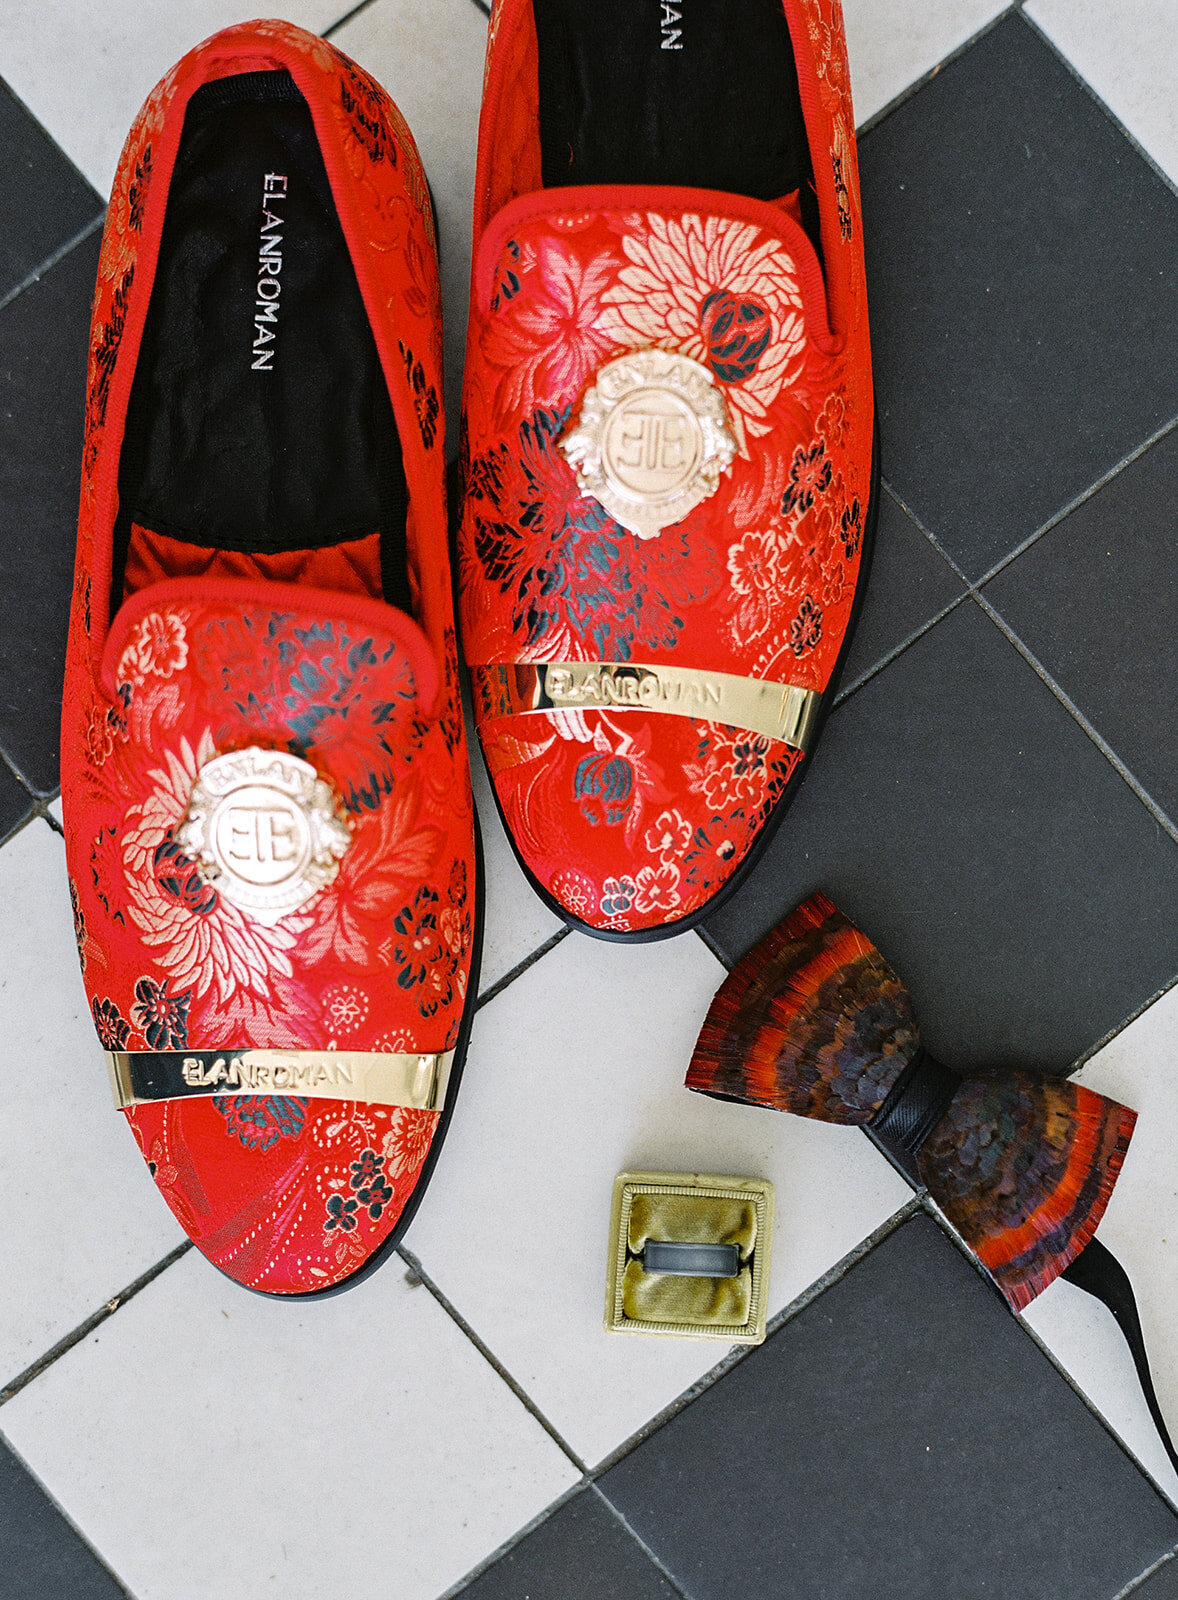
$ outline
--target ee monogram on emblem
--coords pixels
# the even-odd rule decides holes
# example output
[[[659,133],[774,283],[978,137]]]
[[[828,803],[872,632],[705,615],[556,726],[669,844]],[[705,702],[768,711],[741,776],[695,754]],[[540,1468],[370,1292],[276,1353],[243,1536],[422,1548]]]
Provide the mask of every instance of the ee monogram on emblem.
[[[303,904],[334,878],[352,837],[331,788],[307,762],[281,751],[252,747],[213,758],[199,770],[186,817],[176,833],[177,842],[225,898],[260,922],[272,925]]]
[[[697,505],[716,491],[721,473],[729,470],[738,446],[727,421],[726,406],[708,368],[687,356],[650,348],[621,356],[603,366],[584,396],[577,425],[560,439],[560,447],[573,467],[581,490],[597,499],[616,521],[643,539],[654,538],[664,528],[682,520]]]

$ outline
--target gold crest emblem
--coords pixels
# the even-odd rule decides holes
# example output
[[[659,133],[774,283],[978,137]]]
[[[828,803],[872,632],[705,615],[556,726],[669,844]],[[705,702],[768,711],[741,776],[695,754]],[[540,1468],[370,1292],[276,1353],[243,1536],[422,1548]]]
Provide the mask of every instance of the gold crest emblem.
[[[621,356],[603,366],[584,396],[577,425],[563,436],[559,445],[575,471],[581,490],[597,499],[616,521],[645,540],[680,520],[717,489],[722,472],[729,470],[737,449],[723,399],[708,368],[687,356],[648,348]]]
[[[199,770],[185,819],[175,834],[178,843],[225,898],[260,922],[271,925],[302,905],[334,878],[352,837],[331,788],[307,762],[281,751],[253,747],[214,757]]]

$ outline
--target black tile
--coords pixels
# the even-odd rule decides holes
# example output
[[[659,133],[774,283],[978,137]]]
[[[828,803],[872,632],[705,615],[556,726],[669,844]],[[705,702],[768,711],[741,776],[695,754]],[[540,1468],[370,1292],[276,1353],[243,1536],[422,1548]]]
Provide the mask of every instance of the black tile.
[[[61,685],[75,542],[82,445],[85,378],[89,320],[100,241],[96,235],[79,246],[0,312],[0,528],[0,588],[6,600],[0,619],[0,745],[38,793],[50,793],[57,787]]]
[[[1173,716],[1178,679],[1178,572],[1175,567],[1174,529],[1178,524],[1178,432],[1170,433],[1037,542],[986,588],[986,595],[1148,791],[1172,818],[1178,819],[1178,724]]]
[[[1133,1600],[1178,1600],[1178,1559],[1172,1559],[1131,1592]]]
[[[668,1584],[632,1536],[592,1490],[583,1490],[569,1500],[461,1592],[463,1600],[567,1600],[573,1596],[583,1600],[679,1600],[674,1589]]]
[[[861,155],[875,374],[879,400],[884,473],[908,506],[972,578],[979,576],[1178,412],[1178,201],[1025,20],[1016,14],[992,30],[863,138]]]
[[[125,1600],[126,1592],[78,1535],[8,1447],[0,1439],[0,1593],[4,1600],[50,1600],[68,1596],[70,1600]]]
[[[876,944],[910,987],[929,1048],[953,1066],[1011,1063],[1062,1071],[1178,971],[1178,848],[1046,686],[973,599],[949,614],[835,711],[802,789],[749,884],[705,924],[720,949],[733,960],[812,890],[822,887]]]
[[[931,1220],[921,1215],[905,1226],[603,1477],[600,1486],[692,1599],[696,1600],[969,1600],[1106,1600],[1176,1541],[1178,1520],[1001,1303]]]
[[[964,591],[964,584],[919,527],[886,490],[882,491],[874,554],[866,597],[842,676],[844,685],[851,685]]]
[[[0,162],[4,171],[0,190],[0,297],[7,293],[101,212],[103,201],[0,80]]]

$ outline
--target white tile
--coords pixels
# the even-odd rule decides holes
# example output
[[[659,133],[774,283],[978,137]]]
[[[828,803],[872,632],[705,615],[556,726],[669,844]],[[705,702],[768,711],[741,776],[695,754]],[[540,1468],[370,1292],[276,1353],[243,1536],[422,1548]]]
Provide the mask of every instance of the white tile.
[[[281,1303],[237,1289],[192,1252],[19,1394],[3,1411],[4,1429],[23,1458],[139,1600],[263,1599],[320,1600],[352,1594],[433,1600],[577,1479],[575,1469],[424,1287],[410,1288],[395,1258],[361,1288],[317,1304]]]
[[[566,1441],[590,1464],[601,1459],[727,1354],[727,1346],[709,1341],[607,1335],[602,1328],[609,1212],[613,1178],[623,1168],[717,1172],[770,1178],[775,1184],[777,1213],[769,1311],[789,1302],[909,1199],[912,1192],[858,1131],[715,1101],[684,1090],[683,1079],[709,1001],[725,972],[694,934],[652,946],[618,947],[573,934],[541,959],[478,1014],[468,1070],[429,1196],[405,1242]]]
[[[548,909],[528,883],[513,853],[491,793],[490,784],[476,747],[478,741],[471,729],[472,779],[481,829],[484,860],[486,909],[480,990],[485,992],[565,925]]]
[[[1174,89],[1178,57],[1178,8],[1169,0],[1051,0],[1032,0],[1027,11],[1168,175],[1178,182],[1178,101]]]
[[[478,121],[486,40],[486,20],[469,0],[377,0],[334,36],[332,41],[377,77],[401,109],[417,142],[437,208],[443,298],[446,363],[446,407],[449,454],[456,448],[469,289],[472,210]]]
[[[63,821],[62,801],[59,795],[48,807],[49,812],[60,826]]]
[[[1173,1437],[1178,1441],[1178,1167],[1174,1159],[1175,1086],[1178,1082],[1178,992],[1177,988],[1162,998],[1085,1066],[1076,1080],[1139,1111],[1130,1151],[1097,1235],[1127,1270],[1135,1291],[1159,1401]],[[1028,1308],[1023,1316],[1168,1495],[1178,1503],[1178,1478],[1165,1457],[1141,1395],[1128,1349],[1110,1314],[1090,1296],[1066,1283],[1056,1283]]]
[[[0,9],[0,73],[100,193],[108,196],[125,136],[140,106],[158,80],[188,50],[222,27],[258,16],[256,0],[185,0],[185,4],[149,3],[145,0],[103,0],[96,4],[78,4],[76,0],[40,0],[37,5],[9,4]],[[281,15],[318,33],[347,11],[347,0],[286,0]]]
[[[915,0],[843,0],[856,120],[862,124],[1007,7],[996,0]]]
[[[0,1383],[9,1380],[184,1238],[154,1185],[124,1121],[112,1104],[105,1066],[88,1009],[77,960],[62,841],[44,821],[34,821],[0,850],[0,1037],[3,1041],[3,1069],[0,1073],[0,1211],[6,1220],[0,1235]]]

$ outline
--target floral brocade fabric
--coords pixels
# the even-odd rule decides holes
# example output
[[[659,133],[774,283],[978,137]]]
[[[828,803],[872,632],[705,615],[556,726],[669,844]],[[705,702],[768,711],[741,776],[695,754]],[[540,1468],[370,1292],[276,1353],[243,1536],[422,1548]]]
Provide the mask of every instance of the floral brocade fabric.
[[[128,137],[108,212],[92,327],[79,539],[63,713],[63,805],[74,919],[88,1001],[101,1046],[120,1051],[265,1049],[441,1052],[454,1047],[471,993],[477,895],[472,802],[459,698],[443,492],[440,311],[432,217],[424,178],[408,129],[383,90],[329,44],[285,23],[228,28],[187,56],[152,93]],[[329,553],[303,571],[225,563],[178,570],[168,539],[145,542],[113,607],[108,592],[122,427],[186,103],[199,84],[228,74],[284,68],[309,103],[394,406],[413,503],[408,545],[414,618],[365,593],[364,565]],[[280,1294],[323,1289],[349,1276],[389,1237],[418,1186],[438,1123],[438,1112],[297,1096],[213,1094],[136,1106],[125,1113],[154,1179],[179,1222],[211,1261],[242,1283]],[[333,882],[271,925],[227,900],[176,838],[199,770],[211,757],[257,745],[305,759],[333,789],[350,839]]]
[[[818,88],[814,151],[829,283],[790,205],[668,187],[536,191],[535,43],[527,4],[501,0],[493,17],[482,128],[462,453],[464,509],[459,542],[462,644],[470,665],[580,661],[672,666],[827,690],[846,635],[859,580],[871,487],[873,407],[851,113],[838,6],[787,4],[800,66]],[[632,933],[697,913],[732,876],[806,758],[780,740],[701,718],[604,709],[502,715],[475,700],[482,750],[514,842],[532,874],[566,911],[597,929]],[[652,539],[638,538],[581,488],[559,443],[579,422],[583,398],[603,366],[622,355],[651,348],[676,353],[705,366],[719,392],[737,451],[716,492]]]

